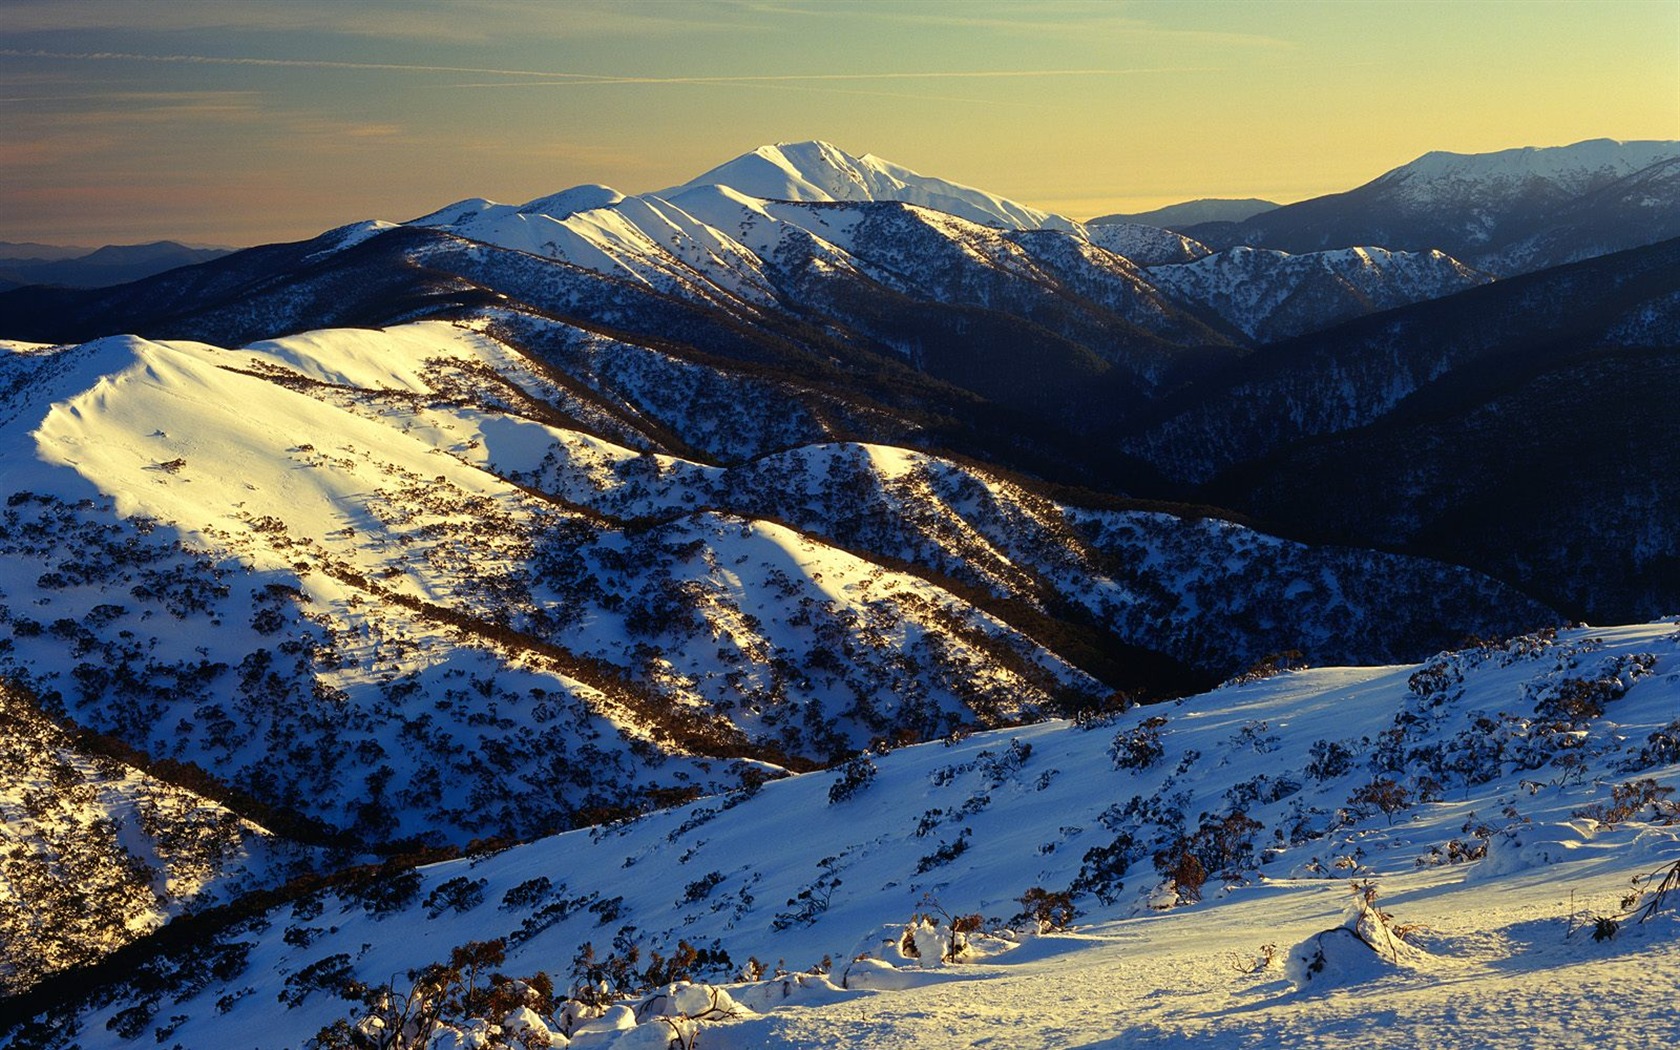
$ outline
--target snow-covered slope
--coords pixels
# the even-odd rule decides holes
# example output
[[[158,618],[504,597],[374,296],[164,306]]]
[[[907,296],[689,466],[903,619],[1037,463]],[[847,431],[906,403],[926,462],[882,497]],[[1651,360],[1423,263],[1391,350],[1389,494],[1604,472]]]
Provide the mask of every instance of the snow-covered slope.
[[[1409,253],[1372,248],[1351,248],[1295,255],[1263,249],[1234,248],[1181,265],[1151,267],[1150,282],[1182,301],[1213,313],[1258,342],[1274,342],[1321,329],[1326,325],[1403,305],[1444,297],[1488,282],[1491,278],[1437,251]]]
[[[1410,209],[1420,212],[1434,208],[1471,206],[1494,212],[1538,195],[1576,197],[1659,162],[1680,158],[1680,142],[1596,139],[1558,147],[1526,147],[1481,154],[1433,151],[1380,177],[1370,185],[1383,188]]]
[[[39,712],[34,699],[14,684],[0,680],[0,916],[0,995],[22,991],[48,973],[86,964],[187,911],[225,903],[242,893],[281,885],[289,874],[311,867],[310,851],[293,848],[262,828],[182,786],[134,768],[130,749],[110,738],[79,738]],[[189,770],[171,769],[177,781],[188,779]]]
[[[1081,725],[1053,723],[865,756],[841,768],[710,799],[627,823],[320,891],[225,930],[193,951],[219,953],[224,972],[207,981],[188,954],[160,955],[135,982],[119,978],[37,1029],[55,1046],[74,1017],[82,1046],[111,1045],[160,1025],[179,1046],[296,1046],[337,1019],[393,1018],[421,965],[454,961],[463,979],[551,974],[554,989],[440,1003],[445,1037],[506,1046],[519,1029],[565,1032],[587,1047],[665,1046],[676,1030],[706,1046],[990,1046],[1006,1018],[1011,1044],[1246,1046],[1277,1038],[1299,1046],[1342,1045],[1351,1026],[1367,1046],[1523,1046],[1591,1031],[1601,1041],[1658,1046],[1672,1034],[1680,849],[1673,789],[1680,772],[1680,639],[1674,624],[1532,635],[1441,655],[1419,666],[1304,670],[1235,683],[1169,707],[1147,707]],[[1643,992],[1608,1012],[1601,996],[1632,979]],[[1371,1024],[1394,1009],[1405,1023]]]
[[[1232,526],[1134,512],[1077,513],[974,469],[894,448],[823,442],[728,468],[650,450],[657,396],[715,426],[706,397],[753,405],[736,390],[703,387],[652,353],[571,329],[565,353],[553,329],[540,361],[474,327],[427,322],[389,330],[313,332],[236,349],[118,337],[72,348],[14,347],[0,363],[0,464],[9,487],[0,555],[5,641],[0,668],[84,723],[158,757],[199,763],[260,800],[376,845],[415,835],[436,843],[542,832],[684,791],[725,789],[757,762],[799,766],[851,752],[877,737],[932,737],[960,724],[994,725],[1097,704],[1113,690],[1173,691],[1289,647],[1321,659],[1412,654],[1453,635],[1552,619],[1553,613],[1494,582],[1439,563],[1287,543]]]
[[[1091,243],[1123,256],[1141,266],[1148,267],[1166,264],[1188,262],[1210,254],[1211,249],[1192,239],[1162,228],[1143,224],[1114,222],[1100,225],[1094,224],[1085,227]]]

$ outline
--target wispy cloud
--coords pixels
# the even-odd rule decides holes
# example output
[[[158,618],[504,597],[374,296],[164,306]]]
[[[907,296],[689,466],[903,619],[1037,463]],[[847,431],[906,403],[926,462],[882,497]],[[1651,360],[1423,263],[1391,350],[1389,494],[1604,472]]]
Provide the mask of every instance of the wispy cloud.
[[[0,57],[69,61],[126,62],[236,66],[439,74],[471,74],[528,77],[600,79],[594,75],[563,72],[460,66],[339,61],[183,54],[152,54],[106,51],[79,52],[10,48],[0,48]]]
[[[1157,40],[1200,46],[1224,45],[1252,48],[1296,48],[1297,42],[1274,35],[1177,27],[1126,13],[1136,9],[1110,0],[1074,0],[1065,3],[1034,0],[1015,2],[907,5],[897,6],[875,2],[772,0],[737,0],[730,5],[768,19],[867,19],[876,22],[935,29],[1005,33],[1017,38],[1024,35],[1081,42],[1101,38],[1111,41]]]
[[[725,3],[640,3],[621,0],[479,0],[466,4],[450,0],[388,0],[375,4],[351,4],[338,0],[288,0],[284,3],[256,3],[245,0],[195,0],[189,2],[114,0],[5,0],[5,30],[11,33],[81,32],[294,32],[320,35],[478,45],[516,38],[550,40],[608,36],[651,37],[714,31],[742,32],[761,28],[750,7]]]
[[[538,80],[516,82],[459,84],[454,86],[476,88],[582,86],[632,84],[649,85],[739,84],[817,82],[974,80],[991,80],[1118,77],[1151,74],[1180,74],[1212,71],[1214,67],[1198,66],[1167,67],[1011,70],[888,71],[864,73],[817,73],[690,75],[661,76],[572,74],[564,81],[547,82]]]
[[[478,88],[597,85],[670,85],[922,80],[986,80],[1117,77],[1153,74],[1179,74],[1211,71],[1212,67],[1190,66],[1002,70],[992,69],[968,70],[880,71],[876,72],[695,75],[668,75],[602,74],[561,71],[301,59],[114,52],[71,52],[0,48],[0,56],[71,61],[121,61],[430,74],[472,74],[527,78],[521,81],[459,84],[452,86]]]

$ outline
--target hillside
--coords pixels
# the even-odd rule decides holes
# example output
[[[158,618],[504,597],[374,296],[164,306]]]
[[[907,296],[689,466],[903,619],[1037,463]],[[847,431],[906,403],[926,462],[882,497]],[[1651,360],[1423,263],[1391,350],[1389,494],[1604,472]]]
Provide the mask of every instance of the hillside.
[[[664,1046],[676,1027],[705,1046],[828,1046],[867,1036],[873,1045],[987,1046],[1006,1022],[1016,1042],[1111,1040],[1116,1009],[1142,1044],[1248,1045],[1259,1037],[1332,1046],[1357,1024],[1368,1046],[1410,1046],[1418,1038],[1501,1048],[1584,1031],[1637,1043],[1673,1031],[1676,829],[1675,625],[1537,634],[1440,655],[1418,666],[1300,671],[1234,683],[1175,705],[924,744],[622,823],[310,895],[141,967],[144,978],[117,976],[77,1011],[36,1024],[13,1045],[114,1045],[157,1027],[182,1045],[297,1046],[341,1018],[360,1022],[389,979],[429,962],[479,960],[478,984],[491,972],[554,976],[555,1001],[542,984],[453,1006],[437,1022],[503,1046],[518,1029],[569,1030],[576,1046]],[[1632,979],[1647,992],[1605,1012],[1599,995]],[[1370,1010],[1403,1010],[1405,1023],[1368,1028]],[[192,959],[222,959],[223,974],[206,979]],[[278,998],[254,986],[268,973],[283,976]]]
[[[817,441],[727,467],[649,449],[663,397],[694,443],[740,450],[796,438],[812,421],[757,413],[759,433],[700,410],[710,387],[683,386],[678,364],[571,331],[569,355],[535,359],[479,328],[427,322],[381,332],[327,331],[231,349],[121,337],[68,348],[15,347],[7,356],[5,562],[6,673],[73,718],[157,757],[196,762],[258,799],[375,845],[418,836],[435,844],[543,833],[689,792],[724,790],[752,770],[826,762],[881,738],[929,739],[960,725],[995,725],[1104,705],[1114,692],[1173,696],[1288,647],[1321,661],[1413,655],[1467,634],[1496,632],[1554,615],[1495,582],[1450,566],[1354,550],[1304,547],[1223,522],[1067,507],[982,470],[891,447]],[[603,351],[649,412],[590,389]]]

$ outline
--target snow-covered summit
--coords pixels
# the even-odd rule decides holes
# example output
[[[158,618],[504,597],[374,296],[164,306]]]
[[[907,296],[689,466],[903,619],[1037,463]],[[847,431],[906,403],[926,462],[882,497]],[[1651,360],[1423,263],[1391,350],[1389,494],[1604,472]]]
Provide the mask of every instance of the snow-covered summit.
[[[1043,212],[975,188],[919,174],[913,170],[869,154],[854,156],[825,141],[810,141],[760,146],[685,183],[659,192],[659,196],[669,197],[699,186],[722,185],[759,199],[811,202],[850,201],[898,201],[935,209],[983,224],[1018,229],[1074,229],[1076,224],[1061,216]]]
[[[1537,183],[1548,184],[1561,194],[1578,195],[1662,161],[1680,157],[1680,142],[1656,140],[1626,141],[1595,139],[1557,147],[1523,147],[1482,154],[1463,154],[1446,151],[1432,151],[1379,177],[1372,185],[1391,188],[1419,206],[1444,197],[1454,198],[1473,192],[1485,198],[1509,197],[1525,191]]]

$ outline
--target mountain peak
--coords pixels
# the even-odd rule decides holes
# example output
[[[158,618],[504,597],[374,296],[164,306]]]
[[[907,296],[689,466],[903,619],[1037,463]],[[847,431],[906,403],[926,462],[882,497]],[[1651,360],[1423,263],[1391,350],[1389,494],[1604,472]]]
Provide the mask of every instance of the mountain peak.
[[[724,186],[753,198],[807,202],[899,201],[946,212],[988,226],[1021,229],[1072,229],[1075,225],[1067,218],[1043,212],[975,188],[926,175],[871,154],[855,156],[824,140],[810,140],[761,146],[708,171],[684,184],[659,191],[657,196],[669,198],[706,185]]]

